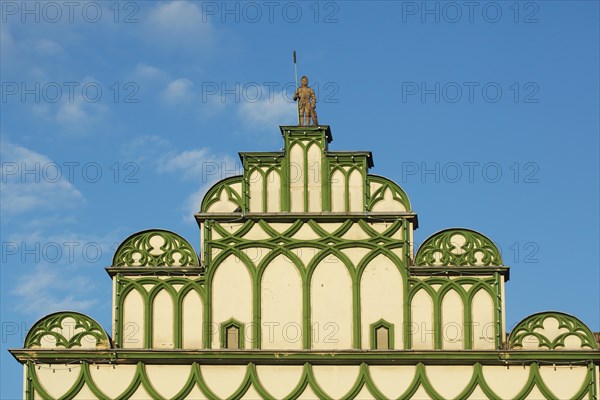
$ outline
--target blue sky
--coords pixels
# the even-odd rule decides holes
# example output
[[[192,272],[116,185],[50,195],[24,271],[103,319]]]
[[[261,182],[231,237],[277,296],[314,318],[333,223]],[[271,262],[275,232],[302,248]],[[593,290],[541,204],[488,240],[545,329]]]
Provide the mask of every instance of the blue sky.
[[[1,43],[2,117],[0,122],[2,167],[1,368],[2,398],[20,398],[22,370],[5,349],[20,347],[28,327],[45,314],[64,309],[83,311],[110,329],[111,284],[103,268],[109,265],[116,245],[131,233],[156,226],[178,232],[199,248],[199,232],[192,216],[208,186],[239,169],[237,151],[279,150],[282,144],[278,126],[295,123],[295,105],[289,102],[294,80],[292,50],[297,49],[299,75],[308,75],[317,92],[320,124],[330,124],[334,138],[331,150],[372,150],[375,164],[371,172],[392,178],[406,190],[419,217],[416,243],[447,227],[468,227],[484,233],[497,243],[512,274],[506,288],[507,329],[534,312],[557,309],[577,316],[595,331],[600,331],[599,212],[599,2],[589,1],[480,2],[469,7],[462,2],[119,2],[4,2],[2,6]]]

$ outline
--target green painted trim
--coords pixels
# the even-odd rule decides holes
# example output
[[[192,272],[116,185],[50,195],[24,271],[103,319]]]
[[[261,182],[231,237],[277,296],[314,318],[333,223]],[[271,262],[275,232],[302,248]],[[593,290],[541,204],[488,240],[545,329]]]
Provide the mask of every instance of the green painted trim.
[[[116,267],[164,267],[168,266],[187,267],[200,266],[200,261],[192,245],[182,237],[173,232],[161,229],[149,229],[132,234],[122,242],[117,249],[113,258],[112,265]],[[151,242],[154,237],[162,238],[163,242],[159,249],[163,252],[159,254],[154,253],[155,249]],[[177,261],[178,265],[174,265]]]
[[[297,385],[283,398],[288,399],[297,399],[309,387],[319,399],[331,399],[328,393],[320,386],[310,363],[305,363]],[[151,398],[159,400],[165,399],[153,386],[142,362],[136,364],[135,372],[130,384],[116,399],[129,399],[141,387]],[[60,398],[65,399],[75,398],[85,385],[95,397],[102,399],[110,398],[93,382],[90,370],[93,366],[84,361],[80,366],[77,378],[73,384]],[[173,399],[186,398],[196,386],[204,396],[211,399],[219,398],[210,388],[204,378],[199,363],[193,362],[190,366],[189,376]],[[263,399],[274,399],[260,380],[254,363],[246,363],[246,374],[239,385],[228,398],[233,399],[241,399],[252,387]],[[341,398],[354,399],[362,389],[366,388],[370,395],[376,398],[386,398],[371,376],[369,365],[361,362],[358,375],[353,384]],[[436,390],[428,377],[425,364],[418,362],[416,366],[412,381],[398,399],[412,398],[418,389],[422,388],[430,398],[444,399]],[[547,399],[558,400],[543,381],[538,364],[532,362],[529,366],[529,375],[524,386],[514,398],[519,399],[527,398],[535,388]],[[487,398],[498,399],[498,395],[492,391],[484,376],[482,364],[474,363],[471,378],[456,398],[468,398],[478,387]],[[33,364],[29,363],[26,379],[30,381],[31,390],[28,392],[27,399],[34,399],[34,391],[41,399],[52,399],[41,383]],[[591,398],[595,395],[593,364],[590,364],[581,386],[572,397],[576,399]]]
[[[382,186],[370,194],[368,200],[365,204],[367,205],[366,209],[371,212],[378,202],[383,201],[386,190],[391,190],[393,197],[393,199],[401,203],[409,213],[412,209],[411,204],[408,196],[404,190],[397,184],[391,180],[382,176],[372,174],[368,174],[366,177],[368,187],[370,188],[372,183],[377,183]]]
[[[242,223],[251,220],[263,220],[267,222],[288,222],[298,220],[314,220],[318,222],[338,222],[348,220],[353,220],[358,221],[362,220],[369,221],[382,221],[387,220],[392,221],[402,219],[407,219],[416,220],[418,214],[411,212],[325,212],[292,212],[270,213],[251,213],[238,215],[230,213],[199,213],[195,214],[197,222],[201,223],[208,220],[223,222],[230,222],[234,220]]]
[[[82,339],[87,336],[94,338],[97,348],[108,348],[112,347],[110,337],[97,321],[81,313],[70,311],[62,311],[47,315],[34,323],[28,332],[24,342],[24,348],[40,348],[42,340],[46,337],[50,337],[55,341],[55,345],[54,349],[64,348],[69,349],[82,346]],[[82,330],[68,339],[63,334],[55,331],[65,329],[72,331],[79,329]],[[74,320],[75,324],[71,326],[65,327],[64,322],[68,319]]]
[[[105,270],[109,276],[113,278],[120,274],[124,276],[138,276],[142,275],[161,276],[180,276],[193,278],[203,276],[204,272],[202,267],[193,266],[191,267],[157,267],[150,270],[146,267],[142,267],[138,268],[134,267],[106,267]]]
[[[403,343],[404,349],[410,349],[412,345],[411,328],[411,321],[412,314],[411,305],[409,300],[410,294],[409,278],[411,274],[410,267],[413,258],[410,246],[410,221],[406,220],[402,220],[403,240],[405,244],[405,258],[403,267],[405,271],[406,278],[403,281],[403,322],[404,320],[403,329],[404,329],[403,336]]]
[[[593,349],[597,349],[598,345],[592,332],[584,323],[577,318],[568,314],[553,311],[549,311],[531,315],[518,323],[510,334],[508,341],[509,349],[518,349],[523,347],[523,342],[529,337],[533,338],[539,342],[539,347],[551,350],[562,349],[567,338],[574,336],[580,340],[581,344],[581,348]],[[553,319],[557,320],[559,329],[566,329],[567,331],[552,339],[545,336],[539,331],[544,329],[544,322],[549,319]]]
[[[409,268],[411,276],[447,277],[462,276],[468,277],[469,276],[494,276],[498,274],[505,277],[505,281],[509,281],[510,268],[505,266],[493,267],[471,267],[437,266],[433,267],[411,266]]]
[[[409,309],[411,313],[411,319],[408,324],[412,321],[412,301],[414,297],[420,290],[424,290],[431,297],[433,306],[434,349],[442,349],[443,322],[442,317],[442,304],[445,296],[450,290],[454,291],[459,295],[463,308],[463,337],[464,349],[472,349],[473,344],[472,313],[474,296],[481,290],[486,291],[491,298],[494,309],[494,330],[495,344],[497,348],[501,348],[497,338],[501,328],[500,321],[500,314],[496,311],[500,306],[500,300],[498,297],[499,286],[496,277],[479,278],[475,277],[457,277],[453,279],[438,277],[432,277],[423,279],[409,278],[408,281],[410,287],[408,297]],[[463,289],[464,284],[472,286],[467,290]],[[408,348],[412,348],[412,338],[410,338]],[[439,289],[435,290],[432,285],[440,285]]]
[[[502,311],[503,302],[502,283],[502,278],[501,274],[497,272],[495,275],[495,281],[496,293],[494,305],[495,309],[495,334],[496,348],[500,349],[504,348],[504,345],[502,337],[503,334],[506,330],[503,321],[504,321]]]
[[[244,205],[248,203],[244,201],[245,178],[241,175],[235,175],[237,176],[228,177],[214,184],[207,192],[202,201],[200,208],[201,212],[206,212],[213,203],[220,201],[222,190],[227,191],[228,199],[244,209]],[[243,193],[239,193],[232,188],[232,184],[238,184],[242,184]]]
[[[432,235],[422,243],[417,252],[415,259],[415,265],[420,266],[438,266],[442,268],[449,266],[480,266],[503,266],[501,254],[499,250],[491,240],[482,234],[471,229],[457,228],[451,228],[443,230]],[[457,254],[453,251],[456,250],[456,243],[451,240],[456,236],[461,236],[465,240],[463,245],[460,248],[461,252]],[[481,265],[478,261],[479,257],[481,260]]]
[[[394,329],[394,324],[387,321],[383,319],[381,319],[371,324],[369,329],[370,335],[370,346],[371,350],[377,350],[377,331],[379,328],[383,328],[387,329],[388,333],[388,340],[387,349],[391,350],[395,349],[395,345],[394,340],[395,340]]]
[[[444,351],[434,350],[399,350],[374,352],[359,350],[324,351],[320,350],[280,351],[255,350],[249,349],[239,351],[217,350],[206,349],[202,350],[186,350],[120,349],[94,350],[72,349],[67,350],[47,349],[9,349],[9,351],[18,362],[25,363],[29,361],[57,364],[79,360],[93,360],[97,363],[111,363],[128,364],[142,362],[165,364],[188,364],[202,359],[203,364],[228,364],[237,365],[249,362],[267,365],[296,365],[308,362],[317,365],[355,365],[365,362],[375,365],[413,365],[419,362],[425,362],[432,365],[470,365],[477,363],[488,365],[529,365],[533,363],[570,363],[574,365],[592,362],[600,365],[600,353],[596,350],[560,351],[550,350],[448,350]]]
[[[302,288],[303,348],[311,349],[310,283],[313,272],[320,261],[329,255],[333,255],[342,261],[348,270],[352,285],[352,310],[353,315],[352,338],[352,348],[360,349],[362,330],[360,320],[360,278],[367,263],[380,254],[386,256],[398,269],[404,283],[407,278],[407,261],[399,258],[392,250],[408,246],[401,240],[391,238],[407,224],[402,220],[390,221],[388,228],[382,232],[375,231],[368,222],[360,221],[356,223],[370,239],[355,241],[340,238],[356,224],[351,220],[347,220],[332,233],[327,232],[315,221],[296,220],[285,232],[277,232],[265,220],[247,220],[232,233],[216,221],[206,225],[219,234],[220,238],[213,240],[210,234],[205,235],[204,250],[211,254],[213,249],[220,249],[217,256],[206,261],[207,268],[205,277],[208,290],[208,298],[212,299],[214,273],[220,264],[230,256],[237,257],[245,265],[252,282],[253,304],[253,348],[261,348],[261,298],[262,276],[267,266],[277,256],[282,254],[292,260],[300,275]],[[371,250],[355,267],[341,250],[354,247],[359,247]],[[304,265],[302,261],[294,255],[293,250],[306,247],[315,249],[315,253],[309,265]],[[306,224],[321,238],[316,240],[300,240],[291,238]],[[270,252],[257,264],[244,254],[243,250],[256,248]],[[245,235],[258,224],[269,237],[263,240],[244,239]],[[210,325],[213,321],[209,319],[205,322]],[[210,311],[205,314],[210,318]]]
[[[115,347],[122,348],[124,344],[125,329],[123,315],[125,302],[129,293],[135,290],[139,293],[144,304],[144,326],[143,347],[152,348],[153,324],[153,301],[160,291],[164,290],[170,295],[173,306],[173,339],[175,348],[182,348],[183,344],[182,322],[183,304],[186,295],[191,291],[196,291],[204,307],[203,317],[206,315],[207,297],[204,278],[191,279],[187,277],[171,277],[164,279],[149,276],[136,278],[117,275],[116,289],[117,293],[116,300]],[[206,340],[207,329],[210,333],[210,325],[204,325],[203,340]],[[152,285],[151,289],[146,289],[143,285]],[[173,287],[182,285],[178,291]]]

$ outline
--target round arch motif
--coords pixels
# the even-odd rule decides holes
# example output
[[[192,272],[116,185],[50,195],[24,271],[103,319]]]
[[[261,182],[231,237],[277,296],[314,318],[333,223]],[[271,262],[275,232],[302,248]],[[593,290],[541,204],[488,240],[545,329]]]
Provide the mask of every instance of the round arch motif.
[[[63,347],[67,349],[83,347],[82,341],[86,338],[92,338],[96,348],[111,348],[111,341],[108,335],[98,322],[87,316],[78,312],[68,311],[61,311],[46,316],[36,322],[29,331],[25,339],[24,348],[43,348],[47,347],[42,343],[45,338],[49,338],[54,343],[54,347]],[[67,323],[67,321],[73,321],[73,323]]]
[[[488,266],[502,266],[503,264],[500,252],[496,245],[488,238],[482,234],[473,230],[462,228],[451,228],[436,233],[425,240],[418,250],[415,259],[415,266],[471,266],[475,267]]]
[[[565,341],[572,337],[579,339],[580,345],[580,349],[597,349],[598,347],[594,336],[590,329],[581,321],[577,318],[568,314],[560,312],[551,311],[547,312],[541,312],[527,317],[517,324],[509,336],[509,349],[520,349],[525,347],[524,344],[535,342],[539,349],[560,350],[567,348]],[[552,328],[546,323],[550,320],[554,320],[557,322],[549,325],[556,325]]]
[[[189,242],[174,232],[160,229],[150,229],[133,234],[123,241],[119,246],[113,258],[112,266],[119,267],[144,267],[148,266],[159,267],[196,267],[200,265],[198,257],[194,249]]]

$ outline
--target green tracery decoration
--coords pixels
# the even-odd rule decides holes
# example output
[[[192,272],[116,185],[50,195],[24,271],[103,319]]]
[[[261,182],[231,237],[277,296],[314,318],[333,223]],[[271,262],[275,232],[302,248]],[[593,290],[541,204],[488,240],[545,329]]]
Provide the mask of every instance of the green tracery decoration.
[[[376,204],[385,199],[386,192],[390,191],[394,200],[399,202],[405,207],[406,211],[411,211],[411,206],[410,201],[406,193],[394,182],[386,178],[377,175],[369,174],[368,179],[371,184],[376,183],[382,185],[372,192],[367,203],[367,210],[372,211]]]
[[[480,233],[466,229],[447,229],[431,236],[420,246],[415,259],[415,265],[420,266],[499,266],[503,265],[502,259],[499,251],[492,241]]]
[[[164,230],[154,229],[140,232],[130,236],[119,246],[113,259],[113,267],[125,266],[129,267],[152,266],[175,266],[180,267],[199,266],[199,262],[198,257],[193,248],[187,241],[180,236],[172,232]]]
[[[164,397],[152,384],[143,362],[138,362],[133,378],[123,392],[113,398],[122,399],[138,398],[141,388],[150,399],[182,399],[188,397],[196,387],[206,398],[213,399],[221,398],[210,387],[202,372],[200,365],[195,362],[191,364],[187,380],[173,397]],[[276,399],[261,381],[255,363],[247,363],[245,375],[240,383],[236,383],[227,399],[240,399],[249,394],[252,389],[263,399]],[[85,387],[95,396],[100,399],[110,398],[94,380],[91,371],[92,366],[85,361],[73,373],[79,374],[70,388],[60,398],[67,399],[74,398]],[[295,387],[282,398],[287,399],[297,399],[309,389],[320,399],[334,399],[319,383],[311,364],[306,363]],[[377,385],[372,376],[369,365],[362,363],[354,383],[341,398],[348,399],[355,399],[365,390],[373,397],[379,399],[388,398]],[[397,399],[408,399],[413,397],[420,387],[430,398],[439,399],[446,398],[437,390],[427,374],[426,366],[422,363],[417,363],[411,382]],[[559,400],[544,381],[538,363],[530,364],[527,380],[523,386],[513,398],[524,399],[537,391],[546,399]],[[454,399],[468,399],[476,390],[480,390],[489,399],[501,398],[489,385],[483,371],[483,365],[477,362],[473,366],[471,378]],[[54,399],[44,387],[33,363],[28,363],[29,392],[28,398],[39,398],[47,400]],[[572,399],[594,398],[594,369],[589,369],[579,387],[575,389]]]
[[[27,348],[42,347],[42,340],[49,337],[51,342],[55,342],[55,347],[62,347],[68,349],[76,347],[82,347],[82,340],[92,338],[95,342],[95,347],[109,348],[110,340],[108,336],[101,326],[95,321],[85,315],[75,312],[58,312],[45,317],[34,324],[26,337],[24,347]],[[74,323],[67,323],[73,320]]]
[[[233,188],[233,185],[238,184],[242,185],[243,177],[241,176],[235,176],[224,179],[218,182],[210,188],[204,197],[201,206],[201,212],[207,212],[210,207],[215,203],[220,202],[224,191],[229,201],[241,208],[243,205],[242,197],[240,193]]]
[[[575,337],[579,339],[581,343],[581,348],[595,349],[598,347],[593,334],[588,327],[576,318],[567,314],[556,312],[543,312],[528,317],[519,323],[514,329],[509,337],[509,349],[516,349],[523,348],[523,343],[533,340],[538,342],[538,348],[543,348],[552,350],[565,348],[565,341],[570,337]],[[557,321],[558,327],[560,333],[554,337],[549,337],[544,333],[546,320],[553,319]]]

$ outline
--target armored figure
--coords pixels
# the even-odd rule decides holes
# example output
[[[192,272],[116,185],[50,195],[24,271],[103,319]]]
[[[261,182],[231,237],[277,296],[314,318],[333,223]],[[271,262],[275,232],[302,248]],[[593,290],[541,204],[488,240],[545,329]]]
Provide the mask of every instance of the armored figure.
[[[295,92],[293,99],[298,102],[299,126],[309,126],[312,119],[312,125],[317,127],[318,121],[316,111],[316,96],[314,90],[308,86],[308,78],[304,75],[301,79],[301,85]]]

